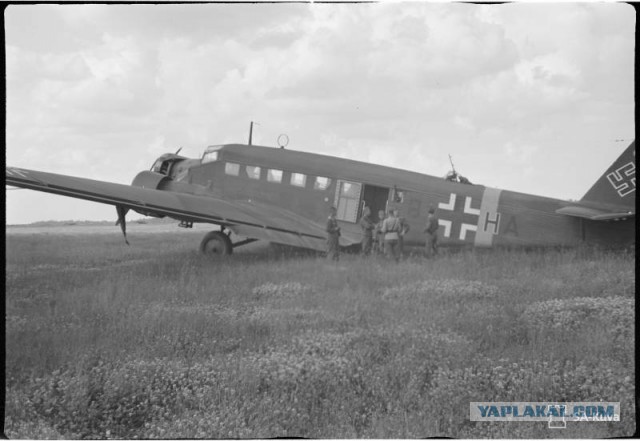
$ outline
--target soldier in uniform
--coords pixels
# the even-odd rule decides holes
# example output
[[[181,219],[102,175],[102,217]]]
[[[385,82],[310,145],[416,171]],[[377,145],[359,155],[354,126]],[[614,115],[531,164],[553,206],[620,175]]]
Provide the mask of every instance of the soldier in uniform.
[[[371,212],[369,207],[365,207],[363,211],[363,215],[359,222],[360,227],[362,228],[363,236],[361,245],[362,253],[365,256],[369,255],[371,251],[373,239],[373,232],[375,225],[372,220],[370,216]]]
[[[335,207],[331,207],[329,216],[327,222],[326,230],[328,234],[327,241],[327,259],[338,261],[339,259],[339,246],[340,228],[337,223],[336,216],[337,211]]]
[[[410,229],[409,225],[404,217],[399,217],[398,210],[394,210],[395,216],[399,219],[400,223],[400,229],[398,242],[399,252],[401,257],[405,256],[404,255],[404,236],[408,233]]]
[[[430,257],[437,254],[437,231],[439,227],[438,219],[435,214],[435,210],[434,207],[430,207],[428,211],[428,216],[424,232],[426,234],[425,253],[425,257]]]
[[[400,259],[399,246],[398,244],[401,227],[399,219],[396,216],[396,210],[392,210],[387,218],[383,222],[381,231],[384,235],[385,249],[387,257],[393,257],[398,263]]]
[[[382,234],[382,225],[385,218],[385,213],[383,210],[379,210],[378,215],[378,222],[376,223],[374,231],[375,235],[374,239],[375,241],[374,250],[379,254],[384,254],[384,234]]]

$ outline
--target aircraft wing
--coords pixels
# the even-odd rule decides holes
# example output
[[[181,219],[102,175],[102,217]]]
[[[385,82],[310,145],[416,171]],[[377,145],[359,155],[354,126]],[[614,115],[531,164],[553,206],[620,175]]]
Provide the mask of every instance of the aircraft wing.
[[[227,227],[239,235],[301,247],[322,250],[326,249],[326,234],[323,223],[312,221],[287,210],[247,201],[230,201],[216,197],[152,189],[24,169],[7,167],[5,183],[8,185],[68,196],[131,209],[143,214],[160,215],[186,221],[211,223]],[[341,238],[341,245],[349,245],[359,242],[360,238],[347,236]]]
[[[636,216],[635,215],[635,211],[624,211],[620,209],[606,209],[596,208],[579,205],[571,205],[556,210],[556,213],[570,216],[583,218],[596,221],[620,220]]]

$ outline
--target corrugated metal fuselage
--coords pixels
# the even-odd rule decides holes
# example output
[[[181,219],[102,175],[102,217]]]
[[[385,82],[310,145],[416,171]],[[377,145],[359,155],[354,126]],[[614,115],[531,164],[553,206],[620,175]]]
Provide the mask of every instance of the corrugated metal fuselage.
[[[218,160],[201,164],[199,160],[189,160],[189,166],[174,174],[173,186],[178,190],[203,194],[210,193],[230,201],[249,201],[266,204],[292,212],[315,222],[324,223],[330,206],[338,207],[340,223],[343,231],[360,234],[358,223],[364,205],[370,206],[375,222],[378,210],[397,208],[411,228],[405,239],[406,244],[420,246],[424,244],[423,231],[429,207],[434,207],[440,223],[439,240],[442,245],[487,247],[502,246],[574,246],[585,242],[607,245],[621,245],[633,243],[635,239],[635,218],[618,221],[592,221],[555,213],[557,209],[567,206],[571,202],[520,193],[500,190],[479,185],[469,185],[408,171],[372,164],[310,153],[265,147],[241,145],[220,146]],[[317,186],[316,177],[327,178],[328,187]],[[271,170],[276,170],[276,180],[271,174]]]

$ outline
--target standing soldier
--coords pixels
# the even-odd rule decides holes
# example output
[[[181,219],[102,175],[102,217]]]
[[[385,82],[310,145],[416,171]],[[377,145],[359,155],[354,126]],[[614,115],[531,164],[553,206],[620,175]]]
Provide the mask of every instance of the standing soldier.
[[[399,217],[398,214],[398,210],[394,210],[396,217],[398,217],[400,223],[400,229],[398,242],[399,252],[401,257],[404,257],[404,236],[408,233],[410,229],[409,225],[404,217]]]
[[[387,218],[383,221],[382,232],[384,234],[385,250],[388,257],[393,257],[398,263],[400,259],[399,248],[398,250],[399,233],[401,228],[399,219],[396,216],[397,210],[392,210]]]
[[[428,216],[424,233],[426,234],[425,255],[427,257],[437,254],[437,231],[439,227],[438,219],[435,214],[435,209],[431,206],[428,211]]]
[[[361,245],[362,253],[365,256],[370,254],[372,246],[373,236],[373,232],[375,225],[371,219],[370,215],[371,213],[369,207],[364,207],[363,214],[359,222],[360,227],[361,227],[363,232],[363,236]]]
[[[340,228],[337,223],[336,216],[337,211],[335,207],[332,206],[330,209],[330,213],[327,222],[326,230],[328,234],[327,243],[327,259],[338,261],[339,259],[339,246]]]
[[[385,218],[385,213],[383,210],[379,210],[378,215],[378,221],[375,226],[375,240],[376,242],[375,247],[375,251],[379,254],[384,254],[384,235],[382,232],[382,225]]]

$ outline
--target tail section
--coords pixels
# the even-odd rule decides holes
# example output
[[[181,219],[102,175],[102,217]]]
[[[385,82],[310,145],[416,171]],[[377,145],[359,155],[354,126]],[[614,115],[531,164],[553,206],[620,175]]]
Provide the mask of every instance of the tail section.
[[[594,202],[631,208],[635,211],[636,182],[635,181],[635,139],[620,156],[606,171],[582,198],[581,202]]]

